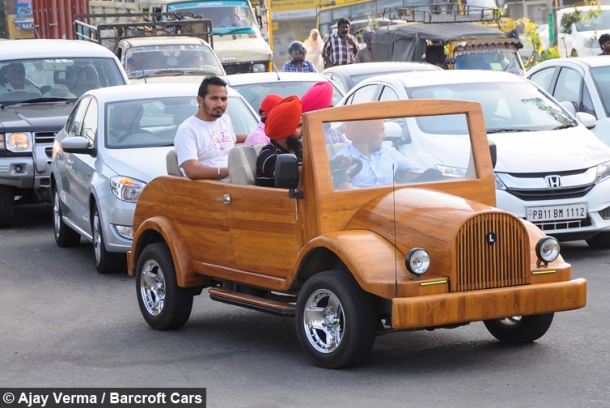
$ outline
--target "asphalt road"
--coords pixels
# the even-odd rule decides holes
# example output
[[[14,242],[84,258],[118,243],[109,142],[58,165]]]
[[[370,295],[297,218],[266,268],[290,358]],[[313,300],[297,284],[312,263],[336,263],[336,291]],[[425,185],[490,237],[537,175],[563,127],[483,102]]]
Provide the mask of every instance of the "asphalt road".
[[[94,270],[92,246],[84,242],[77,248],[63,249],[56,246],[53,237],[51,206],[17,207],[17,225],[0,231],[0,387],[206,387],[208,407],[393,407],[502,407],[610,407],[610,314],[608,298],[610,291],[610,251],[592,251],[582,242],[562,244],[563,257],[573,265],[573,276],[588,279],[588,304],[584,309],[556,314],[549,332],[537,342],[522,346],[501,346],[479,322],[451,330],[392,333],[378,338],[366,364],[357,368],[337,371],[321,369],[314,366],[300,349],[292,319],[273,316],[211,301],[205,292],[196,298],[192,317],[184,328],[174,332],[153,331],[144,322],[137,305],[134,279],[124,274],[100,275]]]

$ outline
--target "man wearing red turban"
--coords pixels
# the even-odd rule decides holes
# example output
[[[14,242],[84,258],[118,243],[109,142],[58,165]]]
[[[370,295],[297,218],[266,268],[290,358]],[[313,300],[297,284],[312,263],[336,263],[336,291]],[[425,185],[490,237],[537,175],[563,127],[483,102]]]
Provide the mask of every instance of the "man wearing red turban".
[[[259,114],[261,119],[257,127],[249,134],[244,142],[244,145],[265,145],[269,143],[270,139],[266,135],[264,131],[266,119],[271,111],[283,98],[282,96],[275,94],[268,94],[262,101],[259,110]]]
[[[301,121],[302,107],[301,100],[296,96],[289,96],[277,104],[273,109],[267,118],[265,125],[265,133],[271,139],[269,143],[263,147],[257,158],[256,169],[256,185],[260,186],[275,187],[275,181],[274,177],[276,160],[277,156],[281,154],[294,154],[297,158],[300,166],[302,159],[302,149],[301,138],[302,140]]]
[[[423,169],[403,156],[392,146],[382,145],[385,137],[383,119],[373,120],[353,121],[346,123],[346,137],[353,142],[337,153],[333,159],[341,157],[350,158],[355,158],[362,162],[362,169],[349,180],[333,180],[338,189],[348,188],[350,184],[355,187],[370,187],[390,185],[398,172],[422,173]]]

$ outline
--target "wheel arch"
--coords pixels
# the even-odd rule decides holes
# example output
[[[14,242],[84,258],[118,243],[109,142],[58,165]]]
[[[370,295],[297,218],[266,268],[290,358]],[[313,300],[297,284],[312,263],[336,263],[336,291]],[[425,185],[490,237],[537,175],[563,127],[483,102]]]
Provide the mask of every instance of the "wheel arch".
[[[185,242],[181,235],[173,228],[169,219],[165,217],[160,216],[147,219],[140,225],[134,235],[132,249],[128,254],[128,271],[129,275],[133,276],[140,256],[145,247],[153,243],[162,242],[166,243],[170,251],[175,266],[177,282],[180,287],[203,287],[209,285],[209,278],[201,275],[195,274],[191,260],[191,255]]]

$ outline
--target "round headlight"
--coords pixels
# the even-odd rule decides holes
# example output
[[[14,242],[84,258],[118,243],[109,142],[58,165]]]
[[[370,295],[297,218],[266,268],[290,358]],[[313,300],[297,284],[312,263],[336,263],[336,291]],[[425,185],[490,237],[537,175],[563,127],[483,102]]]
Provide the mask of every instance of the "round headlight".
[[[536,246],[536,253],[538,258],[542,261],[547,263],[555,261],[558,257],[560,252],[560,247],[558,242],[555,238],[551,237],[544,237],[539,240]]]
[[[22,132],[13,133],[7,134],[7,149],[14,152],[27,152],[32,150],[32,142],[30,133]]]
[[[421,248],[412,248],[406,256],[406,266],[409,271],[410,272],[416,275],[421,275],[426,273],[430,266],[430,257],[427,251]]]

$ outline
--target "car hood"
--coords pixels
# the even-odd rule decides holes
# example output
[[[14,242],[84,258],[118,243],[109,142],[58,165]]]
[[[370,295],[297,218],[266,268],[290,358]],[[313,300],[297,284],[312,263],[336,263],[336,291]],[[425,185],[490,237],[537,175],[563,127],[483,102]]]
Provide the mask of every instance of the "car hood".
[[[103,163],[118,175],[130,177],[147,183],[154,178],[158,176],[167,174],[166,165],[166,155],[169,150],[173,149],[173,146],[157,147],[126,149],[106,149],[103,153]]]
[[[207,77],[203,75],[179,75],[177,76],[152,76],[145,78],[133,78],[129,79],[130,85],[139,84],[164,83],[192,83],[201,84],[202,80]]]
[[[73,103],[66,104],[64,101],[59,103],[52,103],[22,104],[8,106],[0,109],[0,126],[4,131],[17,130],[42,130],[59,131],[65,124],[68,116],[74,107]]]
[[[488,138],[495,143],[497,148],[497,163],[494,169],[496,172],[511,173],[541,173],[566,171],[589,168],[610,160],[610,148],[600,141],[596,136],[583,126],[573,128],[547,131],[491,134]]]
[[[237,61],[265,61],[269,60],[272,53],[270,49],[262,38],[240,38],[237,40],[233,40],[231,35],[223,35],[217,40],[216,36],[214,36],[214,50],[218,57],[222,63],[229,63]]]

